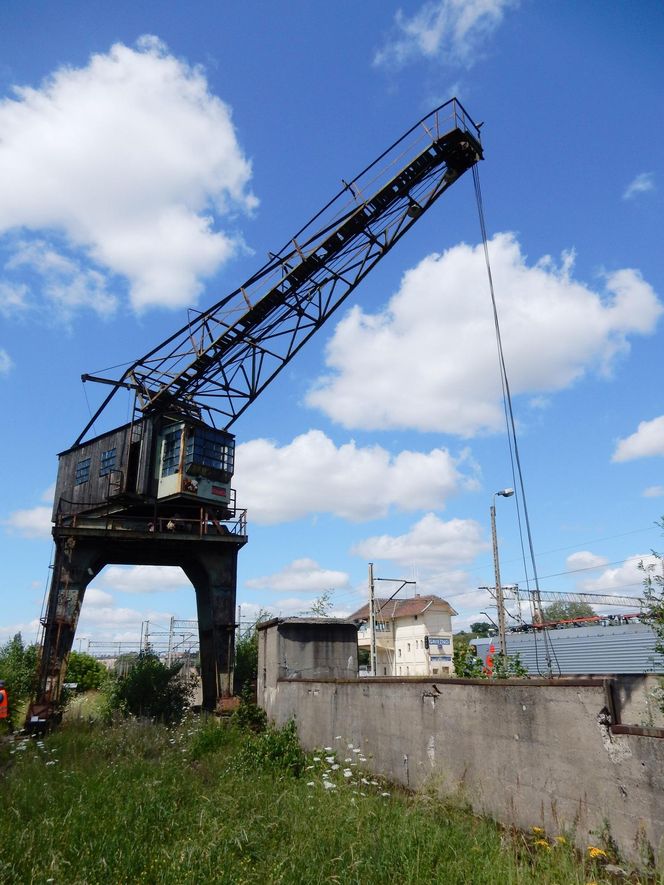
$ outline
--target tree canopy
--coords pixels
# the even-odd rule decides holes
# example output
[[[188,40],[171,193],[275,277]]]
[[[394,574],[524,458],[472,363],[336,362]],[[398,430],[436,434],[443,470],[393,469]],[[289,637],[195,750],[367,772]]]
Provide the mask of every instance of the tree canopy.
[[[551,604],[543,608],[542,612],[544,621],[561,621],[594,616],[596,613],[588,603],[568,601],[570,602],[558,601]]]

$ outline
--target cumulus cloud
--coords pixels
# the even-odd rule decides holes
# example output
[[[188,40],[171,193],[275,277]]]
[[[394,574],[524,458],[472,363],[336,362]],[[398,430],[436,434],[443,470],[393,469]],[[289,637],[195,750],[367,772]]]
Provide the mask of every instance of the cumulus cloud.
[[[593,553],[589,551],[578,551],[567,557],[566,562],[568,570],[574,571],[598,568],[604,566],[607,562],[606,558]]]
[[[356,522],[385,516],[391,507],[403,510],[441,508],[448,497],[464,487],[474,487],[473,467],[466,452],[455,459],[446,449],[436,448],[427,453],[404,451],[394,456],[379,446],[359,447],[352,441],[338,447],[321,431],[311,430],[282,447],[270,440],[258,439],[239,445],[237,449],[235,483],[240,503],[248,508],[253,522],[268,524],[294,520],[311,513],[330,513]],[[469,467],[471,476],[460,473],[463,466]]]
[[[400,288],[382,312],[368,315],[357,305],[340,321],[327,348],[326,360],[330,373],[317,380],[306,401],[346,427],[370,430],[400,428],[453,433],[466,436],[500,429],[503,419],[495,337],[482,247],[460,244],[441,254],[431,254],[404,275]],[[502,337],[513,394],[541,394],[564,389],[591,370],[608,373],[618,355],[629,350],[629,336],[650,334],[654,329],[663,309],[652,288],[635,269],[621,269],[606,276],[602,293],[572,278],[574,255],[565,252],[558,267],[549,255],[530,266],[513,234],[496,234],[489,245],[493,276],[498,295]]]
[[[434,568],[471,561],[474,557],[489,548],[483,536],[483,529],[477,521],[465,519],[453,519],[445,522],[432,513],[428,513],[405,533],[397,536],[385,534],[368,538],[355,545],[350,552],[371,561],[381,560],[394,562],[407,566]]]
[[[645,576],[643,571],[640,567],[641,562],[647,570],[659,570],[662,566],[654,555],[649,554],[636,554],[627,558],[621,565],[605,569],[598,577],[580,582],[580,587],[583,591],[616,595],[641,596],[643,592],[643,581]]]
[[[13,362],[7,351],[0,347],[0,376],[8,374],[11,370],[13,366]]]
[[[632,199],[640,194],[649,192],[655,190],[655,177],[653,172],[644,172],[639,174],[632,180],[623,193],[623,199],[628,200]]]
[[[499,26],[507,9],[518,6],[518,0],[434,0],[423,4],[410,18],[400,10],[396,13],[392,36],[374,56],[374,66],[399,67],[413,60],[439,58],[448,63],[461,64],[469,68],[477,60],[481,47]]]
[[[10,533],[19,535],[28,538],[46,538],[50,536],[52,524],[51,520],[52,508],[45,506],[38,506],[33,508],[17,510],[11,513],[7,519],[3,521]]]
[[[642,493],[643,497],[651,498],[664,496],[664,486],[660,485],[654,485],[646,488]]]
[[[110,316],[116,308],[117,300],[107,289],[107,279],[99,271],[86,267],[78,260],[61,254],[44,240],[36,240],[31,242],[21,241],[16,244],[11,258],[5,263],[5,270],[29,272],[38,277],[38,286],[43,296],[56,310],[55,317],[67,319],[77,310],[91,309],[101,316]],[[11,301],[11,293],[4,299],[5,313],[17,313],[26,309],[27,286],[15,286]]]
[[[347,587],[349,583],[349,575],[345,572],[322,568],[314,559],[303,558],[294,561],[279,571],[270,575],[250,579],[245,582],[246,587],[256,589],[267,589],[278,592],[288,591],[293,592],[319,592]]]
[[[90,586],[86,591],[84,599],[85,605],[88,607],[112,606],[114,603],[114,599],[111,593],[106,592]]]
[[[664,456],[664,415],[648,421],[640,422],[635,433],[623,439],[619,440],[611,460],[617,462],[627,461],[650,456]]]
[[[216,223],[220,217],[253,210],[257,201],[247,189],[252,170],[238,143],[229,107],[209,91],[204,71],[172,56],[158,39],[146,36],[134,48],[118,43],[106,53],[94,54],[84,68],[61,67],[37,88],[16,85],[11,96],[0,101],[0,234],[18,230],[39,232],[29,266],[51,280],[50,296],[73,307],[86,303],[104,313],[114,306],[105,289],[101,275],[111,272],[128,280],[132,306],[138,311],[154,306],[177,307],[195,302],[202,281],[235,253],[240,242],[234,231],[220,231]],[[68,249],[75,249],[92,264],[85,269],[60,249],[43,247],[44,231],[57,233]],[[14,289],[14,300],[20,300],[20,290]]]
[[[107,566],[96,579],[96,583],[112,591],[134,594],[169,592],[176,592],[186,588],[191,589],[191,585],[181,568],[174,566],[158,566],[139,565],[135,566]]]

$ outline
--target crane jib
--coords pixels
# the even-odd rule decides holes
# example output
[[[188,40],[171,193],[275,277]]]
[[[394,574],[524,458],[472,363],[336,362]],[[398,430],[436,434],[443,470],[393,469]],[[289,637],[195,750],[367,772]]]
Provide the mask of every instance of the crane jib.
[[[415,126],[348,185],[276,255],[246,283],[131,366],[117,383],[89,375],[84,377],[136,390],[136,414],[168,410],[197,416],[205,408],[213,422],[228,429],[387,252],[448,187],[483,158],[478,128],[454,99]],[[444,110],[453,123],[441,134],[439,112]],[[417,137],[417,150],[406,156],[411,145],[401,145],[406,136]],[[113,390],[93,419],[97,418],[115,391]],[[385,168],[376,170],[376,165],[385,159]],[[91,422],[74,445],[88,432]]]

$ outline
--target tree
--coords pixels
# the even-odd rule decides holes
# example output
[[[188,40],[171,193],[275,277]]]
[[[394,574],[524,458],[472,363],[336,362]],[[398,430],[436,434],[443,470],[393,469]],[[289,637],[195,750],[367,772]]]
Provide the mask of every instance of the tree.
[[[37,666],[37,645],[24,646],[20,631],[10,640],[0,647],[0,680],[4,681],[9,696],[9,719],[14,720],[22,703],[30,697],[35,686]]]
[[[109,706],[111,711],[117,710],[126,716],[149,717],[168,723],[172,723],[180,719],[190,704],[195,682],[193,678],[184,679],[179,676],[180,662],[166,667],[152,651],[141,651],[125,676],[119,676],[112,682],[109,693]]]
[[[470,625],[470,629],[476,636],[481,637],[485,637],[489,636],[493,628],[493,625],[485,621],[480,622],[475,622]]]
[[[662,555],[653,550],[652,554],[655,559],[655,563],[645,564],[642,560],[639,564],[640,570],[645,574],[643,583],[645,604],[642,616],[642,620],[653,628],[656,636],[656,650],[664,656],[664,573],[662,568],[664,560]],[[660,528],[664,529],[664,517],[656,523]]]
[[[562,621],[595,616],[595,612],[589,604],[584,602],[568,602],[561,601],[554,602],[543,608],[542,613],[544,622],[555,621]]]
[[[257,679],[258,663],[258,637],[257,628],[258,624],[271,618],[271,613],[260,608],[256,621],[245,633],[238,638],[235,648],[234,689],[234,694],[239,695],[251,690]]]
[[[66,678],[68,682],[77,683],[77,691],[82,692],[100,688],[102,684],[108,677],[108,670],[102,663],[92,656],[86,653],[71,651],[67,667]]]
[[[325,590],[312,602],[310,610],[311,614],[317,617],[328,617],[331,610],[334,604],[332,600],[333,590]]]

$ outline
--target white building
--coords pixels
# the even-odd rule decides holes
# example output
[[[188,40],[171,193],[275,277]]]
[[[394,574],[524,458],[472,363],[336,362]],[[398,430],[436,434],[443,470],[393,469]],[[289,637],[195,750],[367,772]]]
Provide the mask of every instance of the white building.
[[[398,600],[376,599],[376,640],[377,676],[447,676],[453,673],[453,640],[451,618],[457,614],[447,601],[435,595],[417,595],[413,598]],[[351,620],[359,622],[358,643],[359,648],[371,649],[371,634],[369,620],[369,603],[350,616]]]

